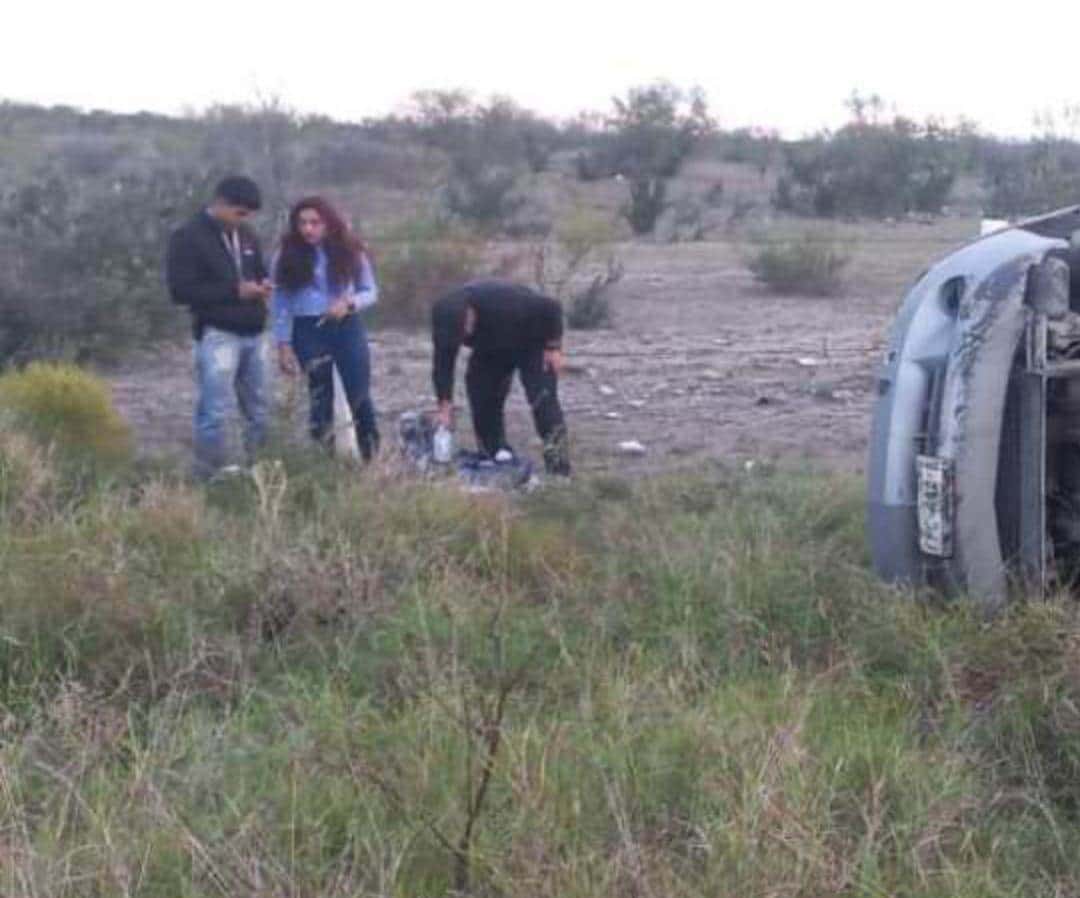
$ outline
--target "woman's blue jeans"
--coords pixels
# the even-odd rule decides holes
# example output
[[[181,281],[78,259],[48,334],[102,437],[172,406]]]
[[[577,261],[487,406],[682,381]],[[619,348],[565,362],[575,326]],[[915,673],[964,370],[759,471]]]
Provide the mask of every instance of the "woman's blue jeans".
[[[354,420],[358,446],[364,459],[369,461],[378,448],[379,441],[374,404],[370,396],[371,375],[369,350],[366,331],[358,315],[353,314],[337,322],[315,316],[299,316],[293,319],[292,346],[297,359],[307,375],[310,398],[310,433],[315,440],[332,445],[334,429],[333,412],[333,366],[337,367]]]

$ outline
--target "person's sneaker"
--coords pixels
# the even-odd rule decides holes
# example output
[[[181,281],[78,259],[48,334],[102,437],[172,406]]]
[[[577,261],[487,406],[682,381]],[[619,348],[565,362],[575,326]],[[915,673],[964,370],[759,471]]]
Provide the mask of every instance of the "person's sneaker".
[[[514,459],[514,455],[509,449],[504,448],[497,451],[494,457],[494,461],[499,464],[506,464],[512,462]]]
[[[211,477],[210,482],[219,482],[232,479],[243,476],[248,472],[245,468],[236,464],[230,464],[222,467]]]

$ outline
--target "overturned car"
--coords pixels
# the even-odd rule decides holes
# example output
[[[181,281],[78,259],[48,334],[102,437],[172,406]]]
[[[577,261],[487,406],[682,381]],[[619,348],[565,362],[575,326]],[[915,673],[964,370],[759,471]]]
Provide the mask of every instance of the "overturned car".
[[[1014,588],[1035,593],[1074,582],[1080,574],[1080,207],[1070,207],[990,234],[954,252],[924,273],[909,290],[894,324],[877,382],[868,475],[868,526],[874,567],[881,576],[895,582],[964,591],[994,611]]]

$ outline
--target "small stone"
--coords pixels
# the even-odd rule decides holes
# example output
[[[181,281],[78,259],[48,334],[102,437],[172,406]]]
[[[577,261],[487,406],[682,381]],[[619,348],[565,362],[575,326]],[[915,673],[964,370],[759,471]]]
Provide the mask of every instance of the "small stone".
[[[608,397],[614,396],[617,392],[615,388],[607,384],[603,384],[598,387],[598,389],[601,395]]]
[[[619,454],[630,456],[641,456],[645,455],[647,451],[644,445],[638,441],[634,440],[620,442],[618,445]]]
[[[801,357],[795,360],[797,364],[802,367],[816,367],[822,364],[821,360],[813,357]]]

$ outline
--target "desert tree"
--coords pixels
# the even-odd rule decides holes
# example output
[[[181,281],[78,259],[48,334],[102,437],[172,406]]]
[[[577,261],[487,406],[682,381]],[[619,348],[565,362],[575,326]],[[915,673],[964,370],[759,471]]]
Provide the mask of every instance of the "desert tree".
[[[615,169],[626,180],[629,197],[623,213],[636,235],[651,233],[667,202],[668,183],[678,172],[701,138],[713,130],[714,124],[709,115],[705,94],[699,87],[686,92],[664,81],[650,85],[631,88],[625,96],[613,98],[613,112],[607,120],[607,127],[612,137],[610,148]]]

